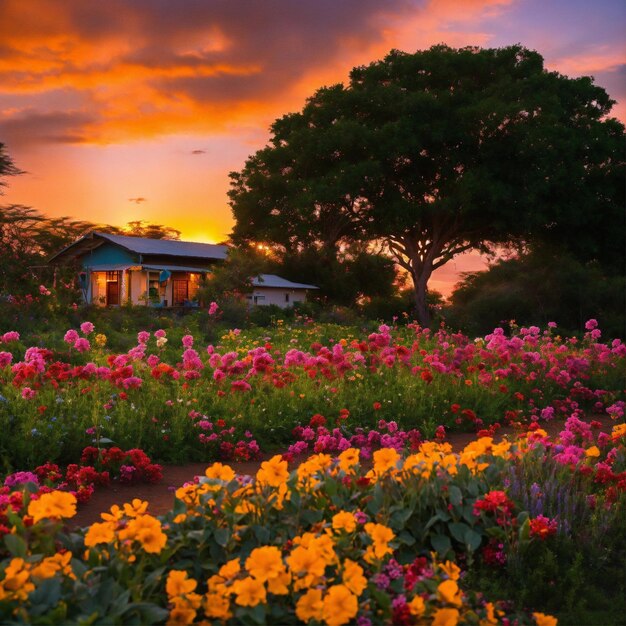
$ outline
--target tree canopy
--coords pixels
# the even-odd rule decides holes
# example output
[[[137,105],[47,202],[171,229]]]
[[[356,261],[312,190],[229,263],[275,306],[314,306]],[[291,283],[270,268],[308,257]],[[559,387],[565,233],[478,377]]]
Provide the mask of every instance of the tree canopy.
[[[623,245],[623,153],[624,125],[608,116],[614,102],[590,77],[573,79],[545,70],[541,55],[517,45],[499,49],[453,48],[441,45],[413,54],[393,51],[382,60],[352,70],[349,84],[320,88],[308,101],[301,112],[286,115],[272,124],[270,144],[250,157],[241,171],[231,174],[230,200],[236,222],[232,236],[235,242],[265,241],[286,254],[312,247],[330,255],[353,242],[383,242],[395,261],[412,276],[418,319],[427,324],[426,289],[431,273],[460,253],[473,249],[487,251],[498,245],[544,239],[561,242],[568,237],[581,256],[593,258],[609,257]]]

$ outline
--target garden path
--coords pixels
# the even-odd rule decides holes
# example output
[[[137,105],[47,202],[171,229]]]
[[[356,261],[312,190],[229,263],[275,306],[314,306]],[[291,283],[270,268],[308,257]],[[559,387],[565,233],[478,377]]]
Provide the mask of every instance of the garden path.
[[[163,480],[157,484],[115,484],[107,489],[96,490],[89,502],[79,506],[77,514],[71,521],[71,527],[76,528],[86,526],[100,520],[100,513],[108,511],[113,504],[121,505],[135,498],[149,501],[148,512],[153,515],[163,515],[173,507],[175,490],[198,475],[203,475],[206,468],[210,463],[202,463],[193,463],[177,466],[163,466]],[[459,451],[476,438],[476,433],[464,433],[454,432],[448,434],[447,440],[452,446],[454,451]],[[233,462],[227,463],[239,474],[256,474],[262,461],[272,455],[265,455],[260,461]],[[542,422],[541,426],[551,437],[563,430],[564,420],[555,420],[550,422]],[[602,424],[601,430],[610,433],[613,423],[609,417],[593,417]],[[511,427],[501,428],[495,437],[496,442],[506,435],[516,435],[516,430]],[[297,465],[297,460],[291,466]]]

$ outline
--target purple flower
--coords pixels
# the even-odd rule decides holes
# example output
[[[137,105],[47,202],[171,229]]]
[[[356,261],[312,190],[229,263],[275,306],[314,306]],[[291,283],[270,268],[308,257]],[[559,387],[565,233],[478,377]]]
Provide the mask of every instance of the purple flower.
[[[20,485],[27,483],[33,483],[39,486],[39,481],[37,475],[31,472],[25,471],[20,471],[7,476],[4,482],[4,486],[11,488]]]

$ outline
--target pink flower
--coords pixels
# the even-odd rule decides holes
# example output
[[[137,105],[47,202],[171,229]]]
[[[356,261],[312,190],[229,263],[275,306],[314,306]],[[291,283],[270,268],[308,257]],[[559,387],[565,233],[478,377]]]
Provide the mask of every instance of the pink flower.
[[[191,348],[193,346],[193,342],[194,342],[193,336],[189,335],[185,335],[184,337],[183,335],[182,342],[183,346],[187,348]]]
[[[0,339],[1,342],[8,343],[14,341],[19,341],[20,337],[20,334],[16,331],[11,331],[4,333]]]
[[[122,386],[126,389],[136,388],[140,388],[143,382],[141,378],[132,376],[125,379],[121,382]]]
[[[7,352],[0,352],[0,368],[4,368],[9,366],[12,362],[13,356],[11,353]]]
[[[90,350],[90,345],[89,341],[85,338],[78,338],[75,342],[73,347],[79,352],[85,352]]]
[[[21,394],[23,399],[31,399],[35,397],[36,396],[36,392],[32,389],[29,387],[24,387],[22,390]]]
[[[41,295],[50,296],[51,294],[51,293],[44,285],[40,285],[39,288],[39,292]]]
[[[79,338],[79,336],[76,330],[72,329],[70,329],[65,333],[64,337],[64,341],[69,344],[74,344]]]
[[[150,367],[154,367],[158,364],[160,360],[158,356],[153,354],[150,354],[147,359],[147,363]]]
[[[598,323],[596,319],[589,319],[585,324],[585,329],[589,331],[594,329],[598,327]]]
[[[208,311],[209,315],[211,315],[211,316],[216,314],[218,309],[219,308],[217,303],[213,301],[212,303],[211,301]]]
[[[80,325],[81,332],[86,335],[90,334],[94,329],[94,324],[88,321],[84,322]]]
[[[137,338],[139,343],[141,344],[145,344],[150,338],[150,333],[146,331],[141,331],[140,333],[139,331]]]
[[[165,330],[161,329],[155,331],[154,335],[157,339],[159,338],[163,338],[167,335],[166,334]]]

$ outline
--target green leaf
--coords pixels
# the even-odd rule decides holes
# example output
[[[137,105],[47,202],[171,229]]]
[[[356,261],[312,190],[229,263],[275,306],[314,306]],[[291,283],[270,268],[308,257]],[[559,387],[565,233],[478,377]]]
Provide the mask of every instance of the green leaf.
[[[27,547],[26,542],[22,538],[17,535],[12,534],[8,534],[4,536],[4,542],[8,550],[12,556],[24,558],[27,554]]]
[[[462,504],[463,496],[461,490],[455,485],[450,485],[448,490],[450,503],[454,506],[459,506]]]
[[[303,521],[311,525],[312,525],[320,521],[323,517],[323,513],[321,510],[313,509],[308,509],[302,512],[302,517]]]
[[[474,530],[469,527],[464,538],[465,543],[470,551],[476,551],[480,545],[482,540],[482,536]]]
[[[416,541],[415,537],[409,532],[406,530],[401,531],[398,536],[398,541],[402,544],[409,546],[414,545]]]
[[[451,548],[451,543],[450,539],[447,535],[441,534],[436,534],[431,536],[431,545],[437,552],[443,558]]]
[[[219,546],[224,547],[227,545],[231,535],[230,529],[226,528],[220,528],[214,531],[214,537],[216,542]]]
[[[266,544],[269,542],[271,534],[269,529],[266,527],[258,525],[252,527],[254,534],[260,544]]]
[[[453,538],[460,543],[464,543],[466,533],[470,530],[469,526],[464,523],[460,522],[453,522],[448,524],[448,528]]]

